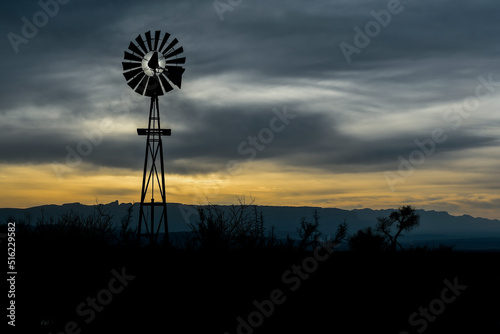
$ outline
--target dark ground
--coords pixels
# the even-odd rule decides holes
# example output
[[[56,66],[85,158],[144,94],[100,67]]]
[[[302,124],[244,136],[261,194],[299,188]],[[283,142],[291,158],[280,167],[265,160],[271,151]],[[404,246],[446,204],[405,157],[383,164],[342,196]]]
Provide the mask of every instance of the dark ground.
[[[282,275],[314,254],[281,249],[221,252],[187,251],[111,246],[99,246],[83,243],[64,242],[51,244],[38,240],[24,244],[19,239],[17,259],[18,273],[16,289],[17,319],[17,331],[24,333],[229,333],[398,333],[403,331],[433,333],[500,333],[500,253],[418,252],[404,252],[393,254],[357,254],[349,252],[335,252],[304,279],[290,272],[284,281]],[[109,302],[87,325],[90,314],[79,315],[76,307],[99,294],[105,299],[110,280],[114,277],[111,271],[123,272],[133,277],[121,291],[111,295]],[[253,301],[269,300],[272,290],[281,289],[280,305],[273,304],[272,314],[268,317],[262,316],[262,324]],[[420,316],[415,317],[416,327],[409,324],[409,316],[431,303],[439,314],[429,322]],[[458,284],[467,286],[455,299],[451,291],[445,292],[445,298],[455,300],[448,304],[440,302],[446,279],[452,284],[457,280]],[[252,312],[255,327],[238,328],[237,317],[247,320]],[[118,280],[113,287],[119,289]],[[91,309],[87,306],[79,311]]]

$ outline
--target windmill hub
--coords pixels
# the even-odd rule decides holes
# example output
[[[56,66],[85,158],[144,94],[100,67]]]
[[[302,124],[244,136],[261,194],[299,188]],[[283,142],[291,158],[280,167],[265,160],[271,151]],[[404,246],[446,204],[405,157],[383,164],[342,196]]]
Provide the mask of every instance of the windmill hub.
[[[165,59],[159,52],[155,51],[152,51],[145,55],[142,61],[142,68],[145,74],[151,77],[151,76],[155,76],[162,73],[165,69],[166,64]]]

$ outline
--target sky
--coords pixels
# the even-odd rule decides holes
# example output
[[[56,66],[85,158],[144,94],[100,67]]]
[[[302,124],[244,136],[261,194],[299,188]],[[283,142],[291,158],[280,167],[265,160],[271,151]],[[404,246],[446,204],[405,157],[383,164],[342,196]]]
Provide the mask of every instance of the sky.
[[[194,205],[237,203],[237,197],[253,198],[256,204],[381,209],[410,205],[422,209],[500,219],[500,112],[500,41],[498,37],[500,2],[480,0],[288,1],[275,0],[167,1],[21,0],[4,4],[0,16],[0,73],[0,207],[24,208],[46,204],[80,203],[139,202],[146,138],[137,136],[136,128],[147,127],[149,99],[130,90],[122,74],[123,53],[138,35],[157,30],[166,31],[179,40],[187,59],[181,87],[159,98],[162,127],[173,129],[171,137],[164,138],[167,201]]]

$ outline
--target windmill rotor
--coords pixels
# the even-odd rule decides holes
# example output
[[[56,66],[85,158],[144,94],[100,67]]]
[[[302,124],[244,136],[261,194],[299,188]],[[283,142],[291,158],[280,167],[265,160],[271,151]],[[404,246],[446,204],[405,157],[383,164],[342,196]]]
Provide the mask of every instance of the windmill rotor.
[[[174,86],[180,88],[182,83],[182,75],[186,69],[179,65],[185,64],[186,58],[181,56],[184,50],[182,46],[177,46],[179,41],[175,38],[169,42],[170,33],[165,32],[162,37],[161,31],[156,30],[153,37],[151,30],[147,32],[143,35],[138,35],[135,40],[130,42],[128,50],[124,52],[123,73],[128,85],[136,92],[141,95],[148,96],[160,96],[172,90]]]

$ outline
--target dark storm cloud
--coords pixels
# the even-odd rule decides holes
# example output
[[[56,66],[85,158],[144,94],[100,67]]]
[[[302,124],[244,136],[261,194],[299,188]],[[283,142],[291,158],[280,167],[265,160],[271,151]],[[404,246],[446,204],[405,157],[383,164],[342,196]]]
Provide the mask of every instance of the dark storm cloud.
[[[265,144],[258,142],[262,150],[257,149],[251,143],[250,137],[258,138],[262,131],[269,128],[270,120],[276,116],[273,112],[239,114],[236,119],[232,111],[215,111],[209,114],[201,114],[195,126],[179,131],[173,131],[173,136],[164,139],[164,149],[167,169],[171,172],[181,174],[218,172],[225,169],[228,162],[265,161],[269,159],[290,166],[319,168],[336,172],[350,172],[381,171],[397,167],[399,155],[407,159],[410,153],[418,148],[413,139],[426,140],[425,134],[416,133],[411,136],[396,136],[367,140],[343,134],[336,123],[324,114],[299,114],[294,112],[294,119],[278,133],[274,133],[270,142]],[[97,145],[92,145],[89,138],[67,140],[56,134],[46,135],[35,133],[15,143],[9,142],[8,132],[0,141],[0,148],[7,158],[3,162],[24,163],[60,163],[65,164],[79,158],[88,165],[136,169],[142,169],[144,144],[140,137],[125,135],[106,137]],[[443,143],[436,146],[436,154],[440,157],[457,151],[491,146],[496,144],[495,139],[463,132],[456,134]],[[255,152],[257,156],[252,156],[251,151]],[[221,127],[227,131],[221,132]],[[89,148],[90,154],[85,153]]]
[[[73,1],[59,7],[59,12],[26,44],[19,45],[19,53],[15,53],[6,35],[10,32],[21,34],[21,17],[31,18],[41,8],[33,1],[20,1],[6,4],[0,25],[3,36],[0,46],[2,78],[0,85],[0,153],[0,162],[35,163],[65,162],[68,146],[75,148],[85,137],[79,123],[99,117],[119,117],[142,126],[148,105],[138,96],[126,100],[129,92],[121,74],[122,55],[131,39],[149,29],[167,30],[181,41],[188,59],[182,92],[176,92],[161,100],[162,114],[166,109],[174,134],[164,142],[169,168],[179,173],[210,172],[223,169],[229,160],[244,161],[249,159],[250,153],[241,154],[240,145],[267,127],[273,116],[272,108],[282,109],[284,105],[297,117],[262,150],[255,159],[273,160],[283,164],[338,170],[370,171],[391,168],[399,155],[409,154],[414,148],[414,138],[423,138],[429,130],[418,125],[421,118],[408,119],[416,125],[414,131],[381,136],[366,134],[362,137],[346,131],[341,115],[348,110],[361,114],[388,113],[400,114],[409,110],[459,101],[474,93],[478,76],[493,73],[496,81],[500,81],[497,73],[499,44],[493,42],[500,27],[497,17],[500,4],[492,1],[401,1],[403,8],[379,34],[348,63],[339,46],[342,42],[354,44],[355,26],[364,29],[366,23],[374,19],[370,12],[386,9],[388,1],[244,1],[220,21],[211,1]],[[238,91],[224,100],[217,101],[194,90],[194,83],[204,80],[211,83],[202,90],[231,85],[224,75],[238,77],[244,87],[290,87],[294,93],[307,89],[303,80],[318,82],[333,80],[340,82],[335,89],[342,97],[296,101],[292,95],[280,98],[278,105],[259,100],[238,102]],[[141,169],[144,144],[131,127],[130,137],[120,131],[110,133],[82,160],[93,165]],[[462,129],[439,148],[442,160],[447,158],[446,152],[489,146],[495,144],[490,137]],[[37,108],[44,112],[58,111],[60,117],[50,121],[50,127],[36,113],[13,119],[8,117]],[[126,111],[116,113],[115,107]]]

